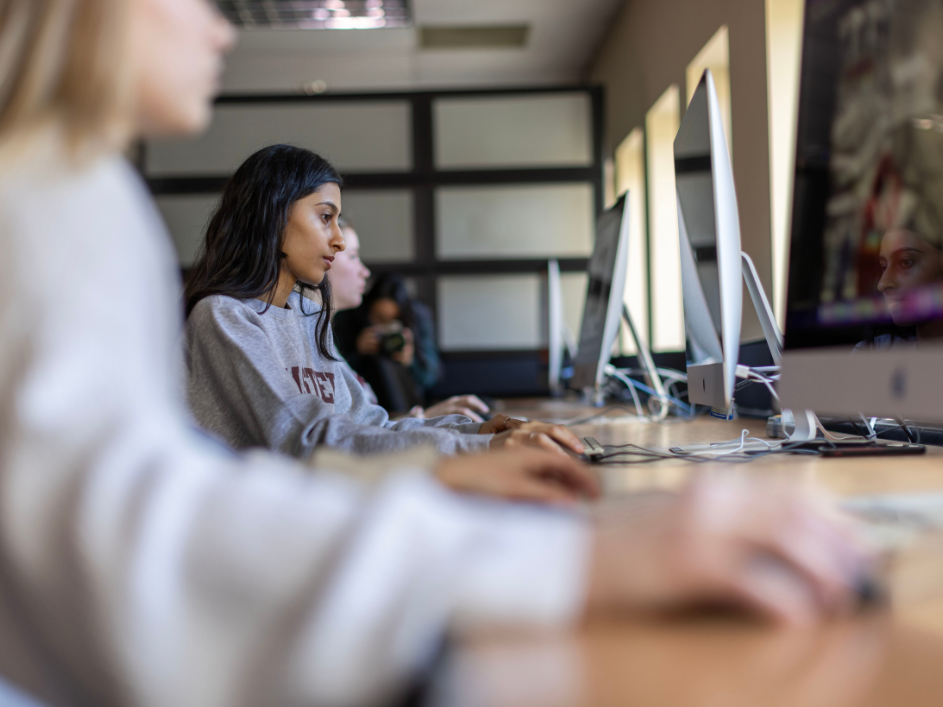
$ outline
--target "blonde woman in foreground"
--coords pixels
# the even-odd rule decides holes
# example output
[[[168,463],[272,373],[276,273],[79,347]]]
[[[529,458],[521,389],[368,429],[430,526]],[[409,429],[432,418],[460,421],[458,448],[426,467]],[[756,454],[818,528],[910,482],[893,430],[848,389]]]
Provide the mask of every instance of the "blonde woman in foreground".
[[[0,500],[0,675],[50,705],[352,705],[390,702],[425,664],[443,633],[460,623],[561,627],[589,613],[662,610],[703,602],[732,603],[774,621],[803,624],[852,610],[855,583],[868,573],[868,563],[835,520],[785,489],[773,493],[732,481],[703,482],[652,501],[641,514],[617,508],[595,517],[456,496],[434,479],[487,478],[500,489],[508,480],[584,474],[562,456],[530,452],[448,460],[435,469],[391,468],[379,488],[363,488],[346,476],[311,470],[267,453],[235,456],[189,429],[178,378],[179,284],[172,250],[143,184],[120,155],[134,136],[182,135],[204,129],[232,31],[205,0],[0,0]]]

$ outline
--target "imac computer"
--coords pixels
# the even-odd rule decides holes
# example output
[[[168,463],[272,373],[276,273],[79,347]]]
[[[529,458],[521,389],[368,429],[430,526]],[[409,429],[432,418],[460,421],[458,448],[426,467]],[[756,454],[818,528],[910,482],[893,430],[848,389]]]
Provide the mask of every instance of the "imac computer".
[[[712,406],[715,415],[730,419],[738,364],[742,308],[742,279],[745,279],[775,363],[779,364],[782,340],[770,307],[751,260],[741,249],[738,209],[733,174],[716,91],[710,70],[705,70],[684,116],[674,143],[683,304],[688,347],[688,395],[691,402]]]
[[[605,377],[604,368],[609,363],[611,351],[619,331],[622,314],[622,294],[625,289],[628,253],[629,219],[625,217],[629,200],[623,195],[614,206],[603,213],[597,220],[594,249],[588,265],[588,284],[573,374],[569,385],[577,390],[600,389]]]
[[[640,365],[656,395],[652,398],[662,403],[651,406],[657,417],[664,417],[668,410],[666,394],[646,344],[638,335],[623,300],[626,281],[630,220],[627,215],[629,201],[626,194],[597,219],[595,244],[588,268],[588,283],[578,346],[573,364],[573,375],[569,382],[570,387],[585,392],[597,402],[601,402],[602,390],[613,347],[622,322],[626,323],[636,343]]]
[[[564,393],[563,367],[565,354],[569,355],[571,359],[575,356],[576,345],[571,332],[565,321],[564,310],[564,300],[560,268],[558,259],[549,259],[547,272],[548,284],[548,384],[552,396],[560,396]]]
[[[806,1],[797,134],[785,346],[780,392],[782,405],[836,417],[879,416],[935,423],[943,422],[943,112],[943,10],[936,0],[840,0],[828,3]]]
[[[562,288],[559,262],[555,259],[550,259],[548,263],[548,369],[548,384],[551,394],[555,396],[562,392],[561,381],[561,376],[563,361],[563,305]]]

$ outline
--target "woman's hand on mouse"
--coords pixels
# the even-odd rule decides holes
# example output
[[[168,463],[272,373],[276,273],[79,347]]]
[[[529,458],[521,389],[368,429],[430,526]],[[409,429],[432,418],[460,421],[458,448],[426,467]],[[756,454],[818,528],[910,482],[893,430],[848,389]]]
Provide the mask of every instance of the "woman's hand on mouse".
[[[422,417],[427,419],[455,414],[463,415],[470,418],[474,422],[484,422],[480,414],[489,412],[488,406],[475,395],[452,396],[453,397],[424,409],[419,408],[420,415],[413,415],[410,410],[410,416]]]
[[[490,444],[492,450],[525,447],[535,447],[560,454],[565,454],[564,450],[568,450],[576,454],[583,454],[584,444],[565,426],[533,421],[524,421],[502,415],[497,415],[482,425],[478,433],[495,435]]]
[[[599,484],[595,476],[587,466],[568,456],[549,453],[535,449],[519,449],[479,455],[465,455],[442,460],[434,474],[442,483],[456,491],[491,496],[504,499],[559,504],[571,504],[583,498],[598,498],[600,491]]]
[[[602,508],[597,518],[594,556],[588,595],[589,612],[618,610],[660,612],[710,605],[740,608],[780,623],[803,624],[852,612],[859,604],[858,588],[875,573],[873,560],[860,548],[849,528],[834,512],[792,488],[729,478],[706,478],[695,482],[679,493],[659,493]]]

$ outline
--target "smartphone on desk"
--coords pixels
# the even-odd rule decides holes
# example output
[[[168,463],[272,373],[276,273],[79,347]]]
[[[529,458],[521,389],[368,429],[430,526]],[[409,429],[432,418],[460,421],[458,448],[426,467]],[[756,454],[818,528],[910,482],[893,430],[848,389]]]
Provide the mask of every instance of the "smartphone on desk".
[[[848,443],[838,442],[831,446],[824,446],[819,449],[821,455],[825,457],[851,457],[897,455],[917,455],[926,453],[926,446],[920,444],[893,442],[879,444],[867,443]]]

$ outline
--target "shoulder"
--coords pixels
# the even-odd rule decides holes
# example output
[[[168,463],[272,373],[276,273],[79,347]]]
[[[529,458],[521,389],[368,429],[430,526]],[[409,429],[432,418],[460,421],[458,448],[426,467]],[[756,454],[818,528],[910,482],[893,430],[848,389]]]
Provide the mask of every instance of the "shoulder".
[[[216,294],[208,296],[200,300],[194,307],[187,321],[187,330],[193,334],[216,329],[227,329],[232,327],[249,326],[259,327],[261,323],[261,312],[264,308],[265,304],[257,300],[243,300],[225,295]]]
[[[431,330],[433,326],[433,317],[430,309],[423,303],[413,299],[411,305],[413,312],[414,318],[418,326],[426,330]]]
[[[0,170],[0,202],[5,213],[32,212],[38,203],[43,204],[43,216],[54,216],[79,211],[85,220],[105,220],[124,217],[145,218],[151,215],[150,200],[139,176],[123,158],[117,155],[108,155],[80,165],[74,165],[41,156],[35,160],[15,164]]]
[[[264,309],[266,303],[253,299],[245,300],[222,294],[215,294],[204,297],[194,307],[191,314],[191,319],[195,317],[204,318],[213,318],[223,316],[232,316],[246,318],[258,317]]]
[[[48,158],[0,167],[0,261],[5,261],[15,272],[10,276],[22,297],[42,300],[51,283],[56,283],[59,291],[70,292],[69,301],[55,304],[73,309],[88,309],[92,302],[110,301],[110,305],[99,312],[113,316],[124,306],[114,303],[114,292],[130,291],[126,309],[138,307],[138,315],[155,316],[147,307],[164,308],[179,286],[179,269],[170,241],[140,179],[120,156],[109,156],[77,168]],[[35,277],[36,267],[42,267],[43,277]]]
[[[309,317],[317,314],[321,311],[322,307],[321,303],[314,298],[301,295],[296,289],[290,295],[288,301],[288,305],[295,314],[299,317]]]
[[[66,228],[73,234],[95,231],[103,239],[107,239],[128,222],[147,220],[147,210],[123,169],[120,160],[103,158],[80,168],[43,162],[23,165],[21,170],[14,173],[8,170],[0,171],[0,214],[6,225],[17,231],[54,231]]]

